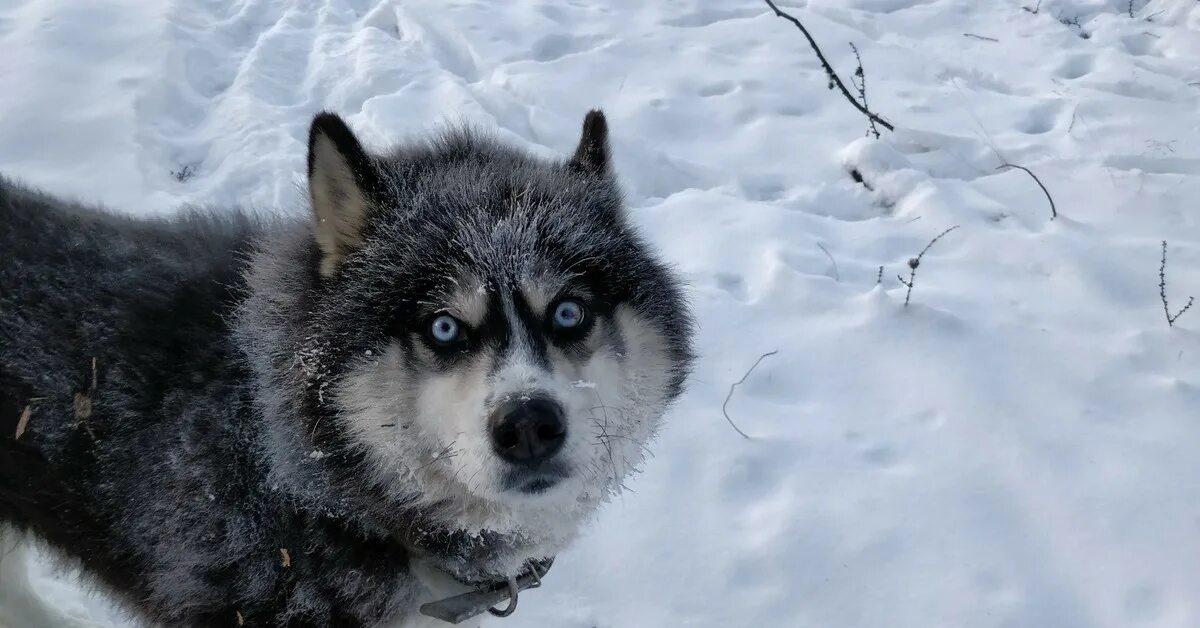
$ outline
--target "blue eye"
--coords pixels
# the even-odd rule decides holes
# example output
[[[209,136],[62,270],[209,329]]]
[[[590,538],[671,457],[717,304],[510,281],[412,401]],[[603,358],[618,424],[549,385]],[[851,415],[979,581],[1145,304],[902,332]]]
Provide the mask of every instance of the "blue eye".
[[[559,302],[554,311],[553,318],[554,326],[559,329],[568,329],[580,326],[584,321],[586,314],[584,307],[578,302],[570,299]]]
[[[431,338],[435,341],[442,344],[447,344],[456,341],[460,336],[460,324],[456,319],[448,315],[440,315],[432,320],[429,332]]]

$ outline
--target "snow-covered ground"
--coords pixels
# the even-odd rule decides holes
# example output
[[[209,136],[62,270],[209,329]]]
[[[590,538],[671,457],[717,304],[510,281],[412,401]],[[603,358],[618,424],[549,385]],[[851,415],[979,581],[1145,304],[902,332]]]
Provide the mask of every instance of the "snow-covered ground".
[[[782,6],[804,21],[847,81],[856,65],[848,41],[862,52],[870,104],[897,125],[879,140],[864,138],[865,120],[833,91],[800,33],[757,0],[205,0],[2,0],[0,15],[0,171],[64,193],[144,212],[167,211],[185,202],[300,208],[304,135],[312,112],[336,109],[379,146],[451,119],[473,120],[530,149],[557,154],[571,149],[584,111],[604,107],[634,218],[687,276],[701,323],[701,360],[690,390],[655,445],[655,458],[556,566],[544,589],[523,596],[517,615],[488,625],[568,628],[717,627],[1200,627],[1200,305],[1168,327],[1158,289],[1161,240],[1169,240],[1168,293],[1174,311],[1200,292],[1200,2],[1175,0],[1129,0],[1043,0],[1036,14],[1013,0],[791,0]],[[39,567],[45,590],[100,626],[122,625],[116,613]],[[922,258],[909,307],[897,276],[933,236],[958,224]],[[734,393],[728,412],[753,440],[738,437],[721,414],[724,396],[761,354],[774,350]],[[1060,213],[1052,222],[1046,198],[1028,174],[996,168],[1006,161],[1030,167],[1046,185]]]

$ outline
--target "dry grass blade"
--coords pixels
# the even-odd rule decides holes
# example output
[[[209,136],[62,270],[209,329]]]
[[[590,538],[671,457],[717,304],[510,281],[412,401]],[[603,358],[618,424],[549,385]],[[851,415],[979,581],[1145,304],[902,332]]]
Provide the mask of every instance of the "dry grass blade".
[[[1014,168],[1019,169],[1027,173],[1034,180],[1044,193],[1049,202],[1052,213],[1052,220],[1057,218],[1056,206],[1054,201],[1048,190],[1038,177],[1032,171],[1026,167],[1005,162],[996,169],[999,170],[1009,168]]]
[[[746,439],[752,438],[744,432],[736,425],[727,412],[727,407],[737,386],[741,385],[764,359],[770,356],[777,354],[779,350],[772,350],[772,351],[762,354],[747,371],[741,379],[731,385],[727,395],[722,405],[722,412],[726,419],[733,428],[737,432]]]

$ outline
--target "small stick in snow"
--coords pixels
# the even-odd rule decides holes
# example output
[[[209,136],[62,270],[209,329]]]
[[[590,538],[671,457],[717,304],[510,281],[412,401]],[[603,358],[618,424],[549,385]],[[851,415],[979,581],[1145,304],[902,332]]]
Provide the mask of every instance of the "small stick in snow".
[[[777,354],[779,350],[772,350],[772,351],[762,354],[747,371],[740,380],[732,384],[722,406],[722,413],[735,431],[748,440],[752,438],[741,430],[732,420],[727,411],[727,406],[733,395],[735,388],[745,382],[748,377],[763,360],[768,357]]]
[[[963,36],[988,41],[995,42],[999,42],[999,40],[995,38],[979,35],[972,33],[964,33]]]
[[[819,242],[815,243],[827,256],[831,262],[833,266],[833,270],[835,274],[835,280],[840,282],[840,274],[835,260],[828,250]]]
[[[1052,214],[1052,220],[1057,218],[1056,206],[1052,197],[1047,189],[1037,176],[1030,170],[1023,166],[1005,162],[996,169],[1000,170],[1008,168],[1014,168],[1022,170],[1032,177],[1044,193],[1049,202]]]
[[[786,19],[798,28],[807,40],[817,57],[829,80],[829,88],[832,89],[836,86],[850,103],[873,123],[877,123],[890,131],[894,131],[894,126],[878,115],[868,109],[864,103],[860,104],[851,93],[833,69],[807,28],[795,17],[783,11],[771,0],[765,0],[766,4],[773,10],[776,16]]]
[[[1040,6],[1043,0],[1038,0],[1036,7],[1031,8],[1027,6],[1022,6],[1022,9],[1030,13],[1035,15],[1040,12]]]
[[[908,265],[911,270],[909,280],[906,281],[902,276],[897,275],[898,280],[907,287],[906,299],[903,306],[907,307],[910,301],[912,292],[915,282],[915,274],[925,253],[939,240],[944,236],[954,230],[960,227],[956,225],[935,236],[917,256],[908,260]]]
[[[856,59],[856,68],[854,73],[851,77],[851,82],[855,86],[864,109],[870,110],[867,101],[865,72],[862,63],[861,55],[853,42],[849,43]],[[880,139],[880,133],[876,125],[875,120],[870,119],[866,136],[873,135],[876,139]]]
[[[882,276],[884,271],[884,267],[882,264],[879,268],[877,278],[877,285],[881,284],[882,282]]]
[[[1167,243],[1164,239],[1162,243],[1162,259],[1160,267],[1160,294],[1166,318],[1170,327],[1173,327],[1174,322],[1193,305],[1194,297],[1189,296],[1187,304],[1178,312],[1173,317],[1170,312],[1166,292],[1165,270],[1167,255]]]

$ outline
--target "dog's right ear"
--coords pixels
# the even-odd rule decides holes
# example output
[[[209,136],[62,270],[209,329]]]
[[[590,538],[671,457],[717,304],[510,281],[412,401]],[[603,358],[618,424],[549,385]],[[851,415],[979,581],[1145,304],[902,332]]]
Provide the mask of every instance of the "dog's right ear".
[[[333,274],[344,257],[362,243],[362,232],[371,208],[372,193],[379,186],[379,175],[374,163],[345,122],[335,114],[323,111],[315,117],[310,128],[308,148],[308,174],[309,188],[314,217],[314,235],[321,252],[320,274],[327,277]]]
[[[583,122],[580,141],[569,164],[574,169],[600,177],[607,176],[610,172],[610,151],[608,139],[608,126],[604,115],[601,110],[595,109],[588,112]]]

